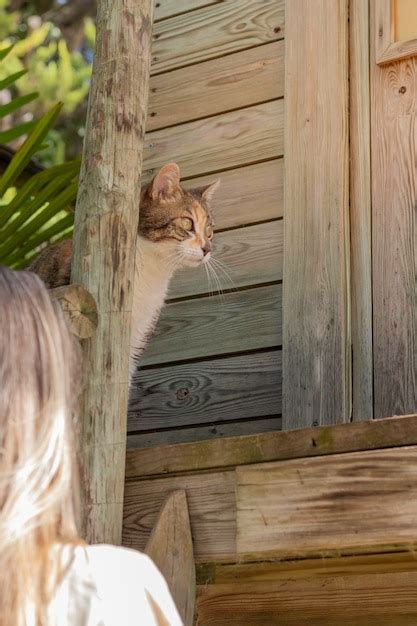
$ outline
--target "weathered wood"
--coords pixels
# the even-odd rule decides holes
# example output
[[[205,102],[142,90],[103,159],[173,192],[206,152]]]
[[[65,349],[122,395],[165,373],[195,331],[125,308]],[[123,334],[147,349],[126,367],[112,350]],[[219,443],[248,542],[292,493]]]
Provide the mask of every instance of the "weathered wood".
[[[371,47],[371,76],[372,172],[372,226],[373,248],[374,382],[374,413],[376,417],[417,411],[417,308],[416,257],[417,225],[416,219],[417,189],[415,164],[417,124],[417,59],[413,58],[382,67],[375,65],[375,49]],[[372,12],[374,29],[376,16]]]
[[[191,64],[282,38],[284,34],[284,0],[226,0],[223,2],[165,20],[155,24],[152,51],[152,74],[175,68]]]
[[[212,60],[152,77],[150,81],[150,89],[147,128],[148,132],[157,129],[209,116],[230,110],[244,107],[282,97],[284,93],[284,41],[279,41],[256,48],[232,54],[223,58],[220,63],[218,59]]]
[[[119,543],[121,538],[124,477],[130,325],[135,246],[139,213],[138,204],[149,75],[153,1],[104,0],[98,4],[96,48],[75,220],[72,282],[83,284],[96,300],[99,314],[97,332],[84,342],[84,355],[88,376],[81,405],[82,425],[80,447],[83,460],[83,483],[86,487],[83,508],[83,534],[88,542]]]
[[[144,430],[202,424],[212,422],[227,421],[262,416],[276,415],[281,413],[281,380],[282,376],[281,351],[275,351],[204,361],[138,371],[133,381],[129,402],[128,431]]]
[[[236,467],[237,534],[237,552],[239,560],[258,560],[272,557],[298,557],[394,551],[417,548],[417,446],[351,453],[330,456]]]
[[[157,446],[177,445],[192,442],[201,442],[204,444],[206,440],[218,440],[222,438],[232,438],[268,432],[273,432],[281,430],[281,416],[274,416],[266,418],[256,418],[240,421],[213,423],[196,427],[175,428],[171,430],[150,431],[137,434],[132,434],[128,435],[127,444],[128,449],[136,449],[151,448],[158,450]]]
[[[221,183],[216,193],[214,201],[214,208],[215,226],[217,230],[265,221],[283,216],[283,159],[279,159],[255,164],[223,172],[219,176]],[[213,181],[213,175],[194,178],[184,183],[186,189],[205,185]]]
[[[165,578],[177,608],[183,620],[185,626],[192,626],[193,624],[196,589],[195,567],[193,551],[193,547],[186,494],[184,490],[178,490],[168,496],[160,512],[145,549],[146,554],[151,558]]]
[[[309,428],[284,432],[276,432],[249,436],[172,446],[162,446],[149,450],[132,450],[127,452],[126,467],[126,479],[140,477],[155,476],[170,473],[186,472],[233,467],[237,465],[325,455],[365,450],[373,450],[398,446],[417,445],[417,414],[411,416],[359,423],[345,424],[329,427]]]
[[[222,472],[196,476],[166,478],[156,481],[144,481],[126,484],[123,535],[123,545],[141,550],[144,549],[161,507],[169,493],[176,490],[186,490],[194,547],[195,561],[219,560],[220,561],[229,560],[235,556],[235,520],[236,516],[235,503],[235,483],[234,472]]]
[[[144,180],[150,180],[160,166],[174,160],[179,164],[183,177],[199,176],[208,172],[231,168],[257,161],[282,156],[283,148],[284,105],[282,99],[267,103],[162,130],[151,132],[146,136],[144,162]]]
[[[353,421],[373,419],[373,368],[372,345],[372,286],[371,195],[370,146],[370,102],[369,79],[369,3],[362,0],[351,0],[349,8],[350,14],[349,29],[350,43],[350,199],[351,279],[352,371],[352,417]]]
[[[283,400],[283,425],[285,429],[347,421],[350,417],[350,330],[348,284],[349,235],[348,228],[348,37],[348,0],[318,1],[292,0],[286,4],[286,36],[285,203],[288,208],[286,212],[284,258]]]
[[[294,580],[290,578],[274,582],[267,581],[248,583],[237,582],[233,584],[203,586],[198,588],[197,606],[197,624],[215,626],[240,626],[245,623],[254,626],[269,626],[277,624],[284,626],[384,626],[413,626],[417,621],[417,571],[369,574],[360,576],[340,576]]]
[[[155,336],[151,339],[141,361],[142,366],[173,362],[211,356],[281,346],[281,331],[281,285],[272,285],[243,291],[179,302],[168,304],[163,311]]]
[[[85,339],[91,337],[94,333],[98,323],[98,315],[96,302],[91,294],[81,285],[75,284],[56,288],[49,291],[52,298],[58,301],[64,313],[64,316],[70,332],[80,339]]]
[[[224,0],[186,0],[186,2],[179,3],[178,0],[156,0],[155,4],[154,15],[155,21],[176,15],[221,2]]]
[[[200,563],[196,569],[197,584],[201,585],[212,584],[225,584],[239,582],[249,582],[276,581],[288,579],[322,578],[333,576],[355,576],[388,572],[392,573],[412,571],[417,571],[417,561],[415,555],[411,551],[405,552],[378,554],[371,554],[339,557],[267,561],[246,563]]]
[[[414,3],[412,13],[407,6],[404,11],[407,16],[406,21],[408,25],[407,29],[400,25],[403,36],[411,29],[412,37],[404,41],[398,40],[396,36],[400,34],[396,28],[395,19],[398,15],[398,11],[395,11],[395,3],[391,0],[374,0],[370,3],[373,5],[375,13],[374,28],[373,28],[375,47],[375,62],[381,65],[406,58],[417,54],[417,46],[416,29],[415,22],[413,27],[413,20],[416,16]]]
[[[217,275],[217,280],[206,273],[202,267],[181,271],[174,277],[169,293],[169,299],[181,298],[193,295],[209,293],[282,280],[283,264],[283,220],[217,233],[214,238],[213,260],[209,265],[210,269],[215,271]],[[226,266],[224,270],[216,264],[216,259]]]

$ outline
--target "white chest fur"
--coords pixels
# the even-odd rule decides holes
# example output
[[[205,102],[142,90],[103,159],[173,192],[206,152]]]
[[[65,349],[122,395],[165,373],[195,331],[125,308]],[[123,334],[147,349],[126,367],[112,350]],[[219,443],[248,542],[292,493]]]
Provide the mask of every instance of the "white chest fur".
[[[137,249],[135,267],[135,278],[132,311],[132,328],[129,373],[131,378],[137,366],[137,359],[145,348],[147,341],[157,322],[166,297],[170,281],[174,272],[172,264],[160,244],[156,244],[140,236],[137,242]]]

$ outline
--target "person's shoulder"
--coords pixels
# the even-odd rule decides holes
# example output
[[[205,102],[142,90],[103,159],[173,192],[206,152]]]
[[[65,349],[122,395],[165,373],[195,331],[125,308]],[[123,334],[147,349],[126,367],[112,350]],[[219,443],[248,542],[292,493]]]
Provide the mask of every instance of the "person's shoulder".
[[[99,595],[105,597],[116,594],[123,602],[125,609],[129,612],[142,606],[142,611],[149,609],[154,616],[154,606],[157,605],[162,611],[166,618],[166,623],[173,626],[181,626],[182,623],[170,594],[166,581],[152,560],[146,554],[127,548],[101,544],[86,547],[86,555],[98,587]],[[154,620],[145,623],[159,623],[158,619]]]

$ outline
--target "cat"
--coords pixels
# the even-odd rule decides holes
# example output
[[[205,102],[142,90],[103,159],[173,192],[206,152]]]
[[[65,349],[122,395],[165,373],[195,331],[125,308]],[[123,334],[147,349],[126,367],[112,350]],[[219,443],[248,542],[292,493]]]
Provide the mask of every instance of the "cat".
[[[187,190],[180,185],[180,169],[176,163],[169,163],[160,169],[152,181],[142,189],[140,203],[140,215],[138,231],[132,311],[132,327],[129,366],[129,378],[130,384],[141,354],[154,330],[165,301],[172,277],[179,268],[194,267],[208,263],[211,256],[214,223],[211,207],[211,200],[220,182],[219,180],[203,187]],[[27,269],[39,275],[49,288],[70,284],[72,241],[68,239],[45,248],[29,265]]]

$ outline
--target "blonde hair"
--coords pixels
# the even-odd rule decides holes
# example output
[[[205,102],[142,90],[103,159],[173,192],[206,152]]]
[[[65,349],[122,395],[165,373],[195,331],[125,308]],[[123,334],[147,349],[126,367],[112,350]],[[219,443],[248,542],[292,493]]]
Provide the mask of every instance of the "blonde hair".
[[[65,324],[59,305],[52,301],[44,285],[38,277],[28,272],[16,272],[0,266],[0,561],[0,626],[35,626],[48,624],[48,606],[63,574],[64,565],[59,564],[59,558],[52,558],[53,547],[79,543],[76,520],[76,497],[79,492],[72,424],[73,401],[77,394],[75,387],[75,373],[80,363],[77,347]]]

